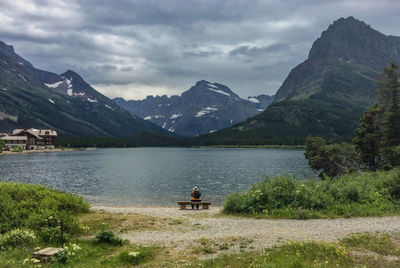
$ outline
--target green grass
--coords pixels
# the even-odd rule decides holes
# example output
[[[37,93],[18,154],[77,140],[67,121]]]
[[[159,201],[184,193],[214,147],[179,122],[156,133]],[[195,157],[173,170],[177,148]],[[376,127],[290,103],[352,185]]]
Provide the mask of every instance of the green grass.
[[[100,213],[95,217],[89,212],[89,204],[80,197],[75,195],[47,188],[43,186],[18,183],[9,183],[1,182],[0,187],[0,268],[31,267],[72,267],[127,267],[147,262],[153,258],[156,248],[137,245],[131,245],[128,241],[124,241],[111,231],[98,232],[107,228],[114,228],[114,226],[124,224],[128,216],[117,215],[113,217]],[[55,262],[38,262],[32,259],[32,253],[40,248],[44,248],[49,246],[60,247],[60,225],[62,221],[64,232],[64,237],[69,240],[65,245],[65,254],[58,256]],[[99,220],[108,220],[109,224],[99,224]],[[139,217],[133,224],[143,221],[143,217]],[[97,233],[97,237],[87,237]],[[82,224],[82,220],[90,226]]]
[[[212,259],[195,263],[193,267],[230,267],[234,268],[245,267],[346,267],[399,267],[400,263],[399,259],[387,258],[386,255],[399,255],[399,249],[398,244],[394,243],[392,236],[382,233],[373,234],[369,233],[359,233],[350,235],[337,242],[297,241],[289,241],[282,245],[261,251],[244,252],[236,254],[226,255]],[[366,254],[355,254],[354,251],[364,250]],[[367,254],[372,251],[375,255]]]
[[[341,238],[341,243],[349,247],[371,251],[383,255],[391,255],[400,256],[400,250],[393,241],[389,234],[381,233],[371,234],[373,233],[355,233],[357,234],[352,234],[342,239]]]
[[[400,214],[400,169],[390,171],[358,174],[350,174],[334,179],[326,178],[322,180],[313,179],[307,180],[299,180],[291,176],[283,176],[265,179],[253,185],[249,190],[242,193],[233,193],[226,198],[222,211],[227,214],[235,214],[266,218],[288,218],[301,219],[346,217],[375,216],[396,215]]]
[[[344,247],[337,243],[327,243],[311,241],[290,241],[283,245],[271,249],[267,249],[261,252],[248,252],[237,254],[227,255],[217,258],[201,262],[195,265],[197,267],[279,267],[352,267],[355,263],[349,256],[348,252]]]
[[[135,245],[127,245],[120,247],[104,244],[97,244],[90,240],[84,239],[86,240],[76,240],[72,243],[79,246],[80,250],[71,250],[67,255],[67,260],[66,264],[54,262],[43,262],[37,263],[45,267],[49,267],[53,268],[64,267],[90,268],[97,267],[128,267],[147,262],[152,259],[157,249],[153,247],[146,247]],[[31,261],[32,257],[32,250],[20,247],[13,250],[0,251],[0,268],[11,268],[34,267]],[[139,252],[136,259],[132,260],[122,257],[127,253],[129,257],[130,252]],[[72,248],[71,244],[67,244],[68,249]]]

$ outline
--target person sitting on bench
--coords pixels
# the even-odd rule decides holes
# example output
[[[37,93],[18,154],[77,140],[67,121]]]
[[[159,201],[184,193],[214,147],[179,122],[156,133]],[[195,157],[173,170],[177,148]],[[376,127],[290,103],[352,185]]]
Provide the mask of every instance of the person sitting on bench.
[[[197,187],[194,187],[192,192],[191,193],[191,201],[194,202],[201,202],[201,193]],[[196,204],[196,209],[199,209],[199,204]],[[194,204],[192,204],[192,209],[194,209]]]

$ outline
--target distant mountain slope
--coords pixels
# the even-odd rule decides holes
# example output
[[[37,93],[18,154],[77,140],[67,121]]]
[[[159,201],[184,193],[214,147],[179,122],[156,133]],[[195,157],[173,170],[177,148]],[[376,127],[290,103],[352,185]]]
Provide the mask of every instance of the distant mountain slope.
[[[0,132],[6,132],[16,128],[55,128],[60,135],[79,136],[113,136],[118,137],[134,135],[144,130],[164,132],[160,128],[144,120],[135,117],[95,90],[78,75],[72,71],[68,71],[61,75],[37,69],[30,63],[15,53],[12,47],[0,41]]]
[[[241,98],[227,87],[221,84],[215,83],[211,83],[203,80],[198,82],[180,96],[173,96],[169,98],[166,96],[157,97],[149,96],[143,100],[133,101],[135,100],[126,101],[121,98],[114,99],[115,102],[133,114],[158,125],[171,132],[186,136],[196,136],[200,134],[212,132],[245,120],[249,117],[253,116],[263,111],[273,100],[273,96],[261,95],[257,97],[250,97],[246,100]]]
[[[205,135],[199,138],[202,143],[213,144],[235,144],[239,143],[258,144],[294,144],[303,143],[307,135],[319,135],[331,141],[349,140],[354,135],[354,131],[363,112],[375,99],[375,92],[378,86],[377,82],[384,68],[392,62],[400,63],[400,37],[386,36],[376,31],[366,24],[352,17],[335,21],[314,43],[310,52],[308,59],[293,69],[285,80],[276,94],[274,103],[261,114],[249,119],[245,122],[209,135]]]

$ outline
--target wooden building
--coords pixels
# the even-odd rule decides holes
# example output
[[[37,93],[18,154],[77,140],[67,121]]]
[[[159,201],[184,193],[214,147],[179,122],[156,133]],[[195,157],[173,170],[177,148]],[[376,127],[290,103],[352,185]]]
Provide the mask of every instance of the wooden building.
[[[28,149],[27,148],[26,146],[27,142],[27,137],[25,136],[10,136],[8,135],[0,138],[5,141],[5,149],[8,150],[12,150],[13,148],[20,147],[24,150]]]
[[[32,128],[30,129],[15,129],[12,134],[6,136],[1,138],[5,141],[6,145],[6,149],[11,150],[12,148],[20,146],[25,150],[54,149],[56,144],[57,131],[50,129],[36,129]]]

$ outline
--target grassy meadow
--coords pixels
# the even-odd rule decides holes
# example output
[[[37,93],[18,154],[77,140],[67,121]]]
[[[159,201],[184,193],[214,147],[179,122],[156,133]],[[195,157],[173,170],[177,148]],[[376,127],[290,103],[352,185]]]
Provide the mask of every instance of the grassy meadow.
[[[355,233],[333,242],[311,241],[283,241],[272,248],[254,249],[250,240],[234,238],[223,242],[211,239],[198,238],[198,246],[178,252],[175,245],[170,246],[133,244],[121,238],[125,234],[131,231],[170,231],[178,225],[188,224],[180,219],[131,214],[113,214],[105,212],[90,212],[88,203],[78,196],[37,185],[1,182],[0,187],[0,268],[31,267],[162,267],[398,267],[400,263],[400,234],[376,233]],[[233,217],[239,216],[267,218],[289,218],[300,219],[399,215],[400,183],[399,169],[393,171],[346,175],[336,179],[312,180],[305,181],[286,176],[267,178],[251,187],[248,191],[227,196],[222,213],[216,217],[226,217],[228,213]],[[50,247],[60,247],[63,239],[65,243],[65,251],[52,260],[38,260],[32,257],[32,253],[41,248]],[[240,253],[226,253],[236,242],[240,244]]]

